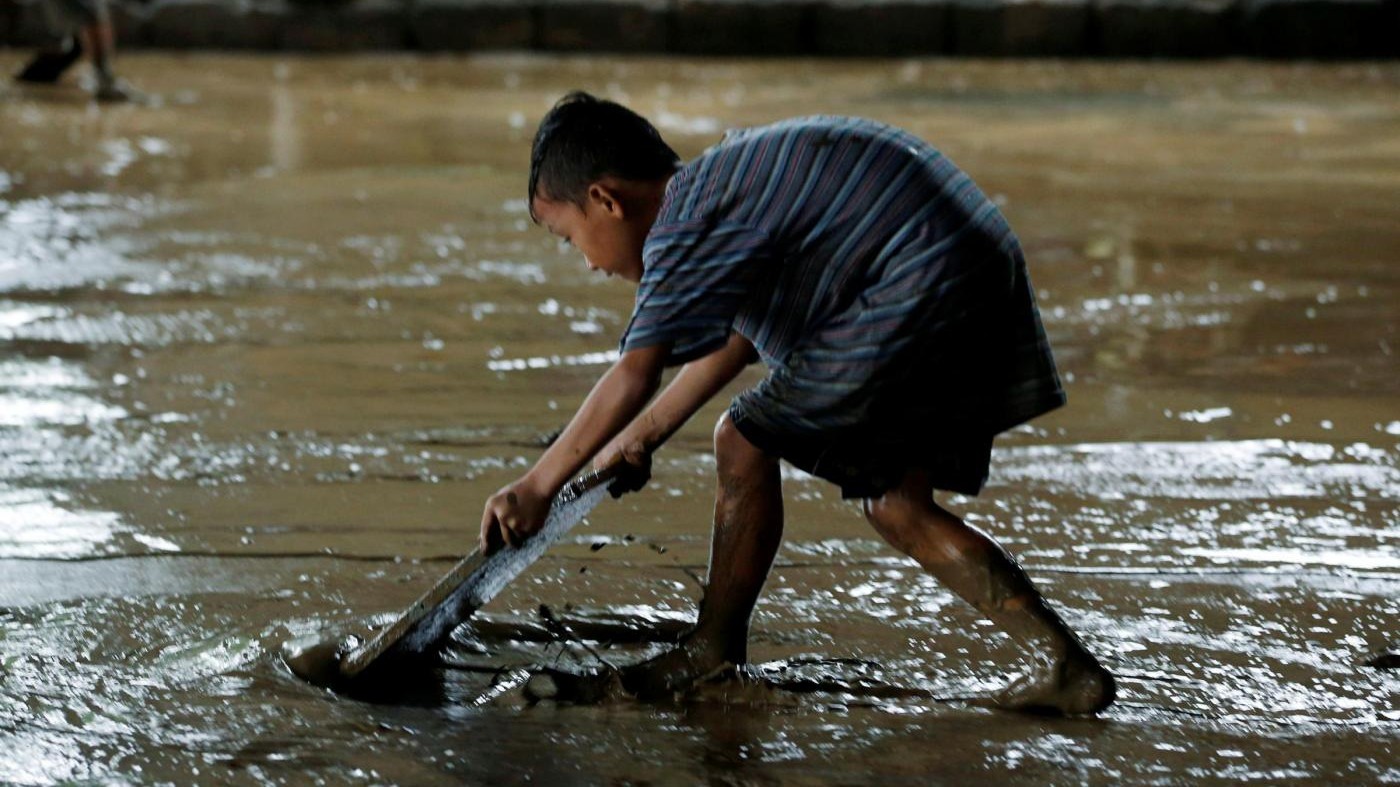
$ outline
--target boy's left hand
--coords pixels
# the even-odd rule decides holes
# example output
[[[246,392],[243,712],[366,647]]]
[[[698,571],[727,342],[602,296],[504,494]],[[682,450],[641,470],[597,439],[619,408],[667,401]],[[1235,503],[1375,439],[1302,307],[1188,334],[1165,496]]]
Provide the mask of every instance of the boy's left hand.
[[[640,442],[634,441],[619,443],[615,441],[609,444],[597,455],[593,467],[596,472],[618,463],[627,465],[608,488],[612,497],[619,498],[624,494],[639,490],[644,487],[651,477],[651,452]]]

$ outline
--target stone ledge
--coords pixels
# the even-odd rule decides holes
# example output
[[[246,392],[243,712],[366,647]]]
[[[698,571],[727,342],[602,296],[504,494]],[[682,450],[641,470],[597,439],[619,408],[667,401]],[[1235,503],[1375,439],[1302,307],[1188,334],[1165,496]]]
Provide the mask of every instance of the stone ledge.
[[[327,51],[418,49],[430,51],[526,50],[755,56],[947,56],[1181,58],[1239,56],[1319,59],[1400,57],[1400,0],[294,0],[111,0],[121,47]],[[31,47],[48,40],[39,0],[0,0],[0,45]]]
[[[409,13],[408,40],[411,45],[430,51],[465,51],[503,49],[528,49],[535,44],[535,9],[532,4],[505,0],[417,0]]]
[[[761,0],[757,2],[742,0],[675,0],[670,10],[672,29],[669,51],[682,54],[721,55],[797,55],[813,53],[811,43],[813,11],[816,4],[797,0]]]
[[[952,5],[952,50],[955,54],[973,56],[1072,56],[1091,53],[1091,7],[1088,0],[959,0]]]
[[[1251,55],[1275,58],[1312,58],[1329,59],[1353,57],[1371,58],[1400,55],[1400,3],[1384,0],[1243,0],[1242,25]]]
[[[146,12],[140,43],[151,47],[174,49],[276,49],[280,43],[280,26],[287,13],[286,7],[281,5],[254,5],[244,0],[155,0]]]
[[[1239,9],[1234,0],[1095,0],[1096,52],[1111,57],[1158,57],[1177,58],[1222,57],[1243,52],[1244,41],[1239,27]]]
[[[280,47],[291,50],[314,51],[398,50],[407,47],[409,32],[409,3],[405,0],[356,0],[346,5],[327,6],[301,3],[290,7],[280,26]]]
[[[846,56],[892,56],[951,53],[952,36],[951,3],[946,0],[871,2],[864,0],[837,0],[818,5],[814,12],[812,46],[818,54]]]
[[[670,9],[665,0],[540,0],[536,15],[536,47],[550,51],[599,52],[653,52],[664,48],[670,38]]]

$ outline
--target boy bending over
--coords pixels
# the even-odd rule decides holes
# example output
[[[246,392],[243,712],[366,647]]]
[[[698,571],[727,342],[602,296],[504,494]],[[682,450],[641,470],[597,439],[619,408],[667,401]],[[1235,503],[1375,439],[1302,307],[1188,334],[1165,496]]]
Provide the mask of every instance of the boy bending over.
[[[935,489],[977,495],[987,478],[993,436],[1065,403],[1018,242],[1001,214],[966,175],[929,144],[906,132],[864,119],[810,116],[731,133],[684,166],[648,121],[619,105],[580,92],[567,95],[545,116],[534,139],[529,184],[530,211],[534,220],[581,251],[589,267],[638,284],[635,310],[621,340],[621,357],[604,373],[560,437],[525,475],[497,492],[485,505],[480,533],[483,549],[519,542],[540,529],[556,491],[590,461],[599,468],[621,461],[649,470],[651,454],[747,365],[761,359],[769,369],[767,379],[736,397],[714,430],[718,483],[708,576],[696,626],[675,649],[624,671],[623,687],[645,697],[679,690],[724,664],[745,662],[750,615],[780,543],[783,521],[779,459],[839,485],[845,498],[862,498],[865,516],[880,534],[1029,649],[1035,668],[994,698],[1002,707],[1073,714],[1098,712],[1114,700],[1115,681],[1044,600],[1015,561],[995,540],[934,501]],[[656,399],[664,366],[684,365]]]

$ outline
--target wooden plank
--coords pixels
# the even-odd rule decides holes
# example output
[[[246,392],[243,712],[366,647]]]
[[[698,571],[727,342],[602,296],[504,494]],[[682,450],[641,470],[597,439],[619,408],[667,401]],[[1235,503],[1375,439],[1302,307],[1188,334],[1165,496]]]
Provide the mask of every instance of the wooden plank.
[[[459,562],[394,621],[365,643],[340,655],[339,670],[344,678],[354,678],[376,663],[403,657],[419,656],[434,652],[447,635],[533,562],[589,512],[605,495],[605,488],[628,468],[617,463],[600,471],[584,474],[565,486],[556,497],[542,529],[518,547],[505,546],[490,555],[484,555],[478,549]]]

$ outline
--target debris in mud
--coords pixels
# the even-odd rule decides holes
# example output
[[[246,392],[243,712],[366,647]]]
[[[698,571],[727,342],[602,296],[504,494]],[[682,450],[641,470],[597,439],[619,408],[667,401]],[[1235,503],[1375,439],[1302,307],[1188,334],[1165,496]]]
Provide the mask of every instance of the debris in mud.
[[[471,707],[484,707],[505,696],[511,691],[523,688],[528,694],[528,685],[532,676],[528,670],[521,668],[515,668],[495,677],[490,686],[473,700],[467,704]]]
[[[573,673],[552,668],[548,668],[531,676],[522,690],[527,702],[534,703],[549,700],[557,702],[582,705],[597,704],[625,695],[620,679],[615,671],[600,671],[580,673]]]
[[[538,608],[538,614],[549,630],[556,634],[565,645],[574,645],[583,649],[586,653],[597,661],[608,673],[615,673],[617,668],[581,637],[567,624],[558,617],[548,605],[542,603]]]

